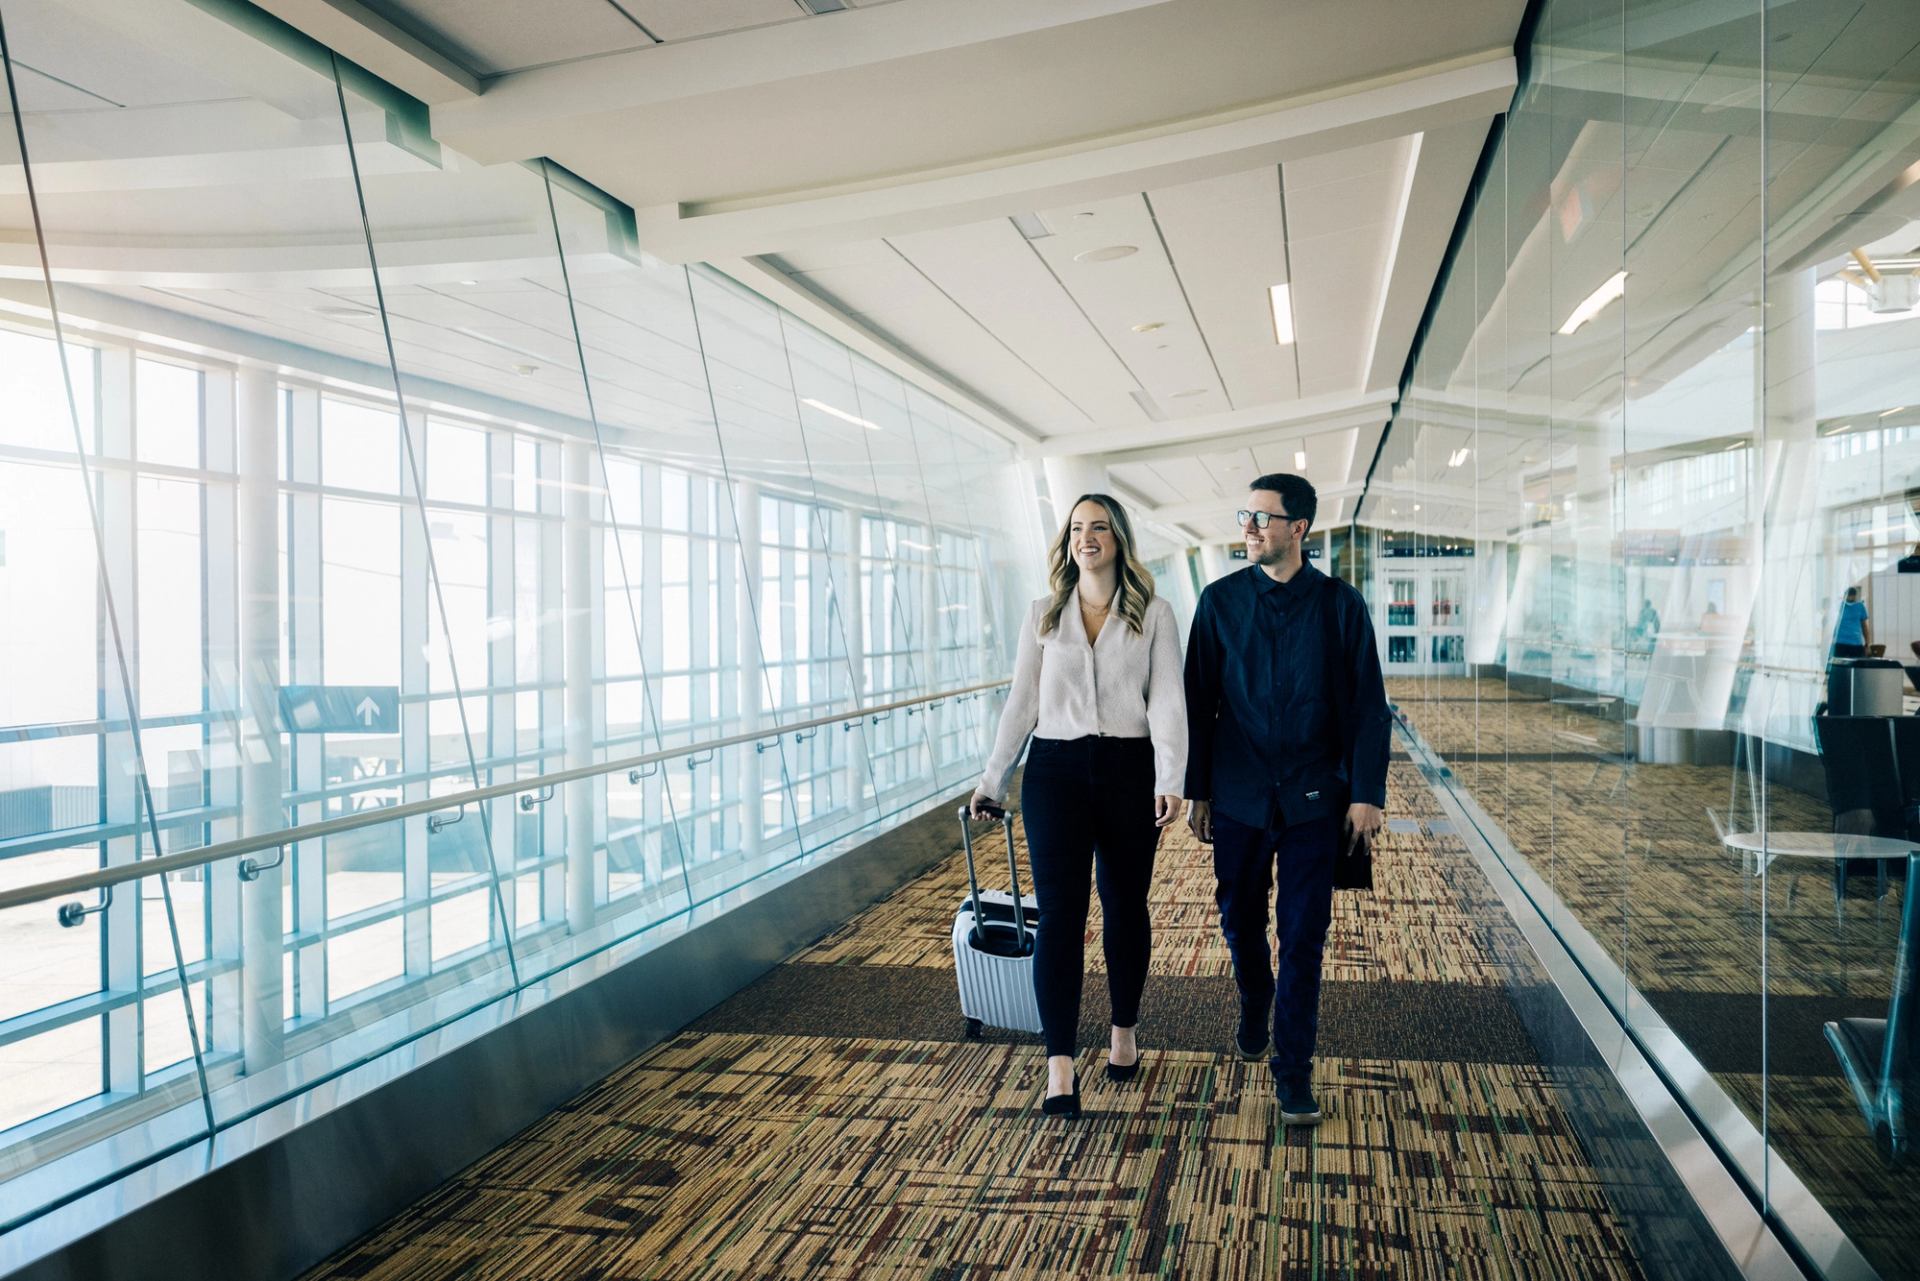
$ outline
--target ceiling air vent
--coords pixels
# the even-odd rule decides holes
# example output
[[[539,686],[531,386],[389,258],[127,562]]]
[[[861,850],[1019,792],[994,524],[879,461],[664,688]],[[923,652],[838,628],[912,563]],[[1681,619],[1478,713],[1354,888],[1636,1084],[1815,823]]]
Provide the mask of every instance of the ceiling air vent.
[[[816,16],[828,13],[844,11],[847,7],[843,0],[795,0],[799,7],[808,13]]]

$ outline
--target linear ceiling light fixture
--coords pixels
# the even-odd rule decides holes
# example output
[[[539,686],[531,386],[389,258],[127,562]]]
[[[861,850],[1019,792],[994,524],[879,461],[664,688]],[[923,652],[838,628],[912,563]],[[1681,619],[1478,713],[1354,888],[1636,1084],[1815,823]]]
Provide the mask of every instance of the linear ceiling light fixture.
[[[1030,241],[1051,237],[1054,233],[1043,217],[1037,213],[1012,214],[1011,221],[1024,238]]]
[[[1301,447],[1294,452],[1294,464],[1297,472],[1303,472],[1307,467],[1308,463],[1306,451]]]
[[[1290,284],[1283,283],[1270,286],[1270,300],[1276,343],[1280,345],[1289,345],[1296,341],[1290,295]]]
[[[802,398],[802,403],[828,415],[854,425],[875,431],[882,430],[877,424],[851,414],[813,398]]]
[[[1595,290],[1575,308],[1558,332],[1564,336],[1572,334],[1593,318],[1613,301],[1622,297],[1628,272],[1624,270],[1617,272]]]
[[[1461,447],[1450,455],[1448,462],[1449,468],[1457,468],[1463,465],[1471,453],[1469,447]]]

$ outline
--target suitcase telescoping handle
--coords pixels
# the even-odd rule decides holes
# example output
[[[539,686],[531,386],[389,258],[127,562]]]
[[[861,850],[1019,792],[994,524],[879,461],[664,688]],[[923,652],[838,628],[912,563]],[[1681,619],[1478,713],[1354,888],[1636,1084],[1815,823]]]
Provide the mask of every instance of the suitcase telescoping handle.
[[[1002,823],[1005,831],[1009,864],[1013,914],[1016,932],[1022,952],[1026,951],[1027,939],[1014,844],[1014,821],[1011,812],[1003,807],[983,805],[983,809]],[[971,835],[971,807],[963,805],[959,812],[965,852],[974,920],[972,933],[976,942],[981,938],[984,919],[980,898]]]

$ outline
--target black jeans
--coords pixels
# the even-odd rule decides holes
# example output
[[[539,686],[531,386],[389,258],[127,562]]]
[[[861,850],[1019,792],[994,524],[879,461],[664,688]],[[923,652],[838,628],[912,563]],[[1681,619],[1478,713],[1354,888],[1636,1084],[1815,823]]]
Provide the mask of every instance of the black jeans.
[[[1150,953],[1148,896],[1160,830],[1154,823],[1154,756],[1149,738],[1086,737],[1058,740],[1033,738],[1022,785],[1022,804],[1039,918],[1035,939],[1034,983],[1048,1056],[1075,1054],[1084,969],[1090,871],[1096,871],[1104,922],[1103,940],[1114,1026],[1135,1026]]]
[[[1832,647],[1832,658],[1837,659],[1860,658],[1866,657],[1866,646],[1862,644],[1835,642]]]
[[[1212,817],[1216,897],[1244,1011],[1262,1013],[1271,1000],[1273,1048],[1270,1066],[1277,1077],[1308,1075],[1315,1046],[1324,944],[1331,918],[1333,871],[1344,815],[1330,815],[1271,831],[1253,827],[1216,812]],[[1273,893],[1278,962],[1277,983],[1267,931],[1269,893]]]

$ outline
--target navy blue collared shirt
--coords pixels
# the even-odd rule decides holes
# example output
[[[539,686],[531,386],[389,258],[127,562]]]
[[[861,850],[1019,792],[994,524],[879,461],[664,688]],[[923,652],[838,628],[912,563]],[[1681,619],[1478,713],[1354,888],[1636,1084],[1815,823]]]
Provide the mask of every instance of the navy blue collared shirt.
[[[1185,677],[1189,734],[1186,797],[1211,801],[1214,809],[1244,824],[1273,829],[1330,814],[1340,802],[1384,805],[1391,722],[1376,644],[1365,601],[1356,589],[1307,563],[1285,583],[1277,582],[1255,564],[1208,585],[1200,597],[1189,638]],[[1327,653],[1331,636],[1343,652]],[[1331,609],[1336,627],[1330,630],[1325,611]]]

